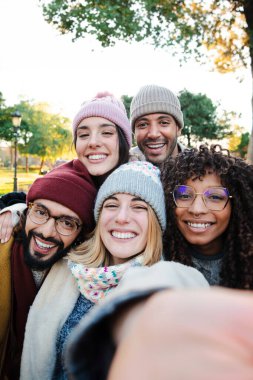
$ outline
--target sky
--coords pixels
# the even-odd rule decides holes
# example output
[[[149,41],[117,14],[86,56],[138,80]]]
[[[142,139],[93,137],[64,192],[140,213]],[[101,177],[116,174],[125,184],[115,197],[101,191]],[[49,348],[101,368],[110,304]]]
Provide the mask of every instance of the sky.
[[[235,74],[221,74],[209,71],[208,66],[200,66],[194,60],[180,67],[178,60],[172,57],[172,53],[141,43],[130,43],[118,42],[114,47],[104,48],[93,38],[89,37],[72,43],[70,34],[63,36],[44,20],[38,0],[0,0],[0,34],[1,38],[0,81],[0,88],[7,106],[12,106],[22,98],[36,102],[45,102],[50,104],[53,112],[59,113],[72,119],[83,102],[95,96],[97,92],[108,91],[119,97],[123,95],[134,96],[142,85],[153,84],[165,86],[177,94],[184,89],[194,93],[206,94],[215,103],[220,103],[220,108],[229,111],[234,111],[242,116],[239,122],[246,130],[251,131],[251,99],[252,85],[250,69],[245,69]]]

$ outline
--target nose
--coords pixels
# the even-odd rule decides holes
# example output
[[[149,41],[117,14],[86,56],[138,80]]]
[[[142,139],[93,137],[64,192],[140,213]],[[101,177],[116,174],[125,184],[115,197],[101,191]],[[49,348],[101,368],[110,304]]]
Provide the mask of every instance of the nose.
[[[148,131],[148,137],[152,139],[156,139],[161,135],[159,126],[155,123],[151,123],[149,126]]]
[[[95,148],[101,145],[100,138],[98,134],[94,132],[95,133],[91,133],[90,135],[88,144],[90,148]]]
[[[129,208],[125,206],[121,206],[121,208],[120,206],[117,212],[115,221],[120,224],[124,224],[129,222]]]
[[[209,211],[204,202],[203,198],[201,194],[197,194],[191,206],[189,206],[188,211],[193,214],[197,215],[201,214],[206,213]]]
[[[45,238],[58,236],[58,234],[55,227],[55,220],[52,218],[50,218],[47,222],[40,226],[40,231],[41,233]]]

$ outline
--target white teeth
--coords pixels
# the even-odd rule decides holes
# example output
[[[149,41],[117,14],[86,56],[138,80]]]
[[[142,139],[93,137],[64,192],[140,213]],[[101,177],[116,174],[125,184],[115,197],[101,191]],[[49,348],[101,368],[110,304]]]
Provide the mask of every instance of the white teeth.
[[[210,224],[212,223],[195,223],[187,222],[187,223],[190,227],[197,228],[206,228],[212,225]]]
[[[164,143],[160,144],[151,145],[153,144],[147,144],[148,148],[156,149],[161,148],[164,146]]]
[[[56,245],[51,245],[43,243],[40,241],[36,239],[35,238],[36,243],[38,246],[39,247],[43,249],[49,249],[54,247]]]
[[[89,154],[88,159],[95,160],[97,160],[106,158],[106,155],[100,154],[95,154],[97,155],[93,154],[95,155],[90,155]]]
[[[132,233],[126,233],[114,231],[112,231],[112,236],[113,236],[120,239],[128,239],[132,238],[136,236],[136,234]]]

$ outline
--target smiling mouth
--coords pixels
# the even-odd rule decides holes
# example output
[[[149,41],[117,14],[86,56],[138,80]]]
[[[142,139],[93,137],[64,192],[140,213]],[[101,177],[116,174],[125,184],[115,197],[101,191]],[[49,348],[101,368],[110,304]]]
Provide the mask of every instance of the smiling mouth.
[[[88,159],[94,161],[103,160],[107,158],[107,155],[103,154],[91,154],[87,156]]]
[[[199,223],[193,222],[195,223],[190,222],[186,222],[186,224],[190,227],[198,229],[204,229],[209,227],[214,223]]]
[[[146,144],[146,147],[149,149],[153,149],[151,150],[155,149],[159,149],[163,148],[166,144],[167,143],[158,143],[156,144],[152,143],[148,143],[150,144]]]
[[[122,232],[112,231],[111,234],[112,236],[117,238],[120,239],[130,239],[135,237],[137,235],[134,233],[128,232],[124,233]]]
[[[34,236],[35,243],[37,247],[41,250],[47,251],[57,246],[58,245],[54,244],[44,243],[39,240],[35,237]]]

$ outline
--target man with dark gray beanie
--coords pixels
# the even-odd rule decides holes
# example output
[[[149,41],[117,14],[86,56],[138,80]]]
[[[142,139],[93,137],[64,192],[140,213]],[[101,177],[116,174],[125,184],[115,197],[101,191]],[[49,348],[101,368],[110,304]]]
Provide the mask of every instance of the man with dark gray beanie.
[[[27,209],[21,217],[20,224],[11,240],[0,244],[0,369],[0,379],[14,380],[19,379],[19,369],[24,336],[25,326],[29,310],[44,280],[54,263],[64,257],[73,245],[83,241],[85,237],[94,227],[93,211],[96,189],[87,170],[79,160],[73,160],[56,168],[44,176],[35,180],[27,195]]]
[[[145,159],[156,165],[163,163],[168,156],[176,156],[180,151],[184,150],[184,146],[179,143],[177,139],[181,134],[182,129],[184,126],[183,116],[179,100],[175,94],[167,88],[155,85],[146,85],[140,89],[138,93],[133,97],[130,108],[130,121],[135,137],[138,146],[130,149],[130,160],[141,160]]]

